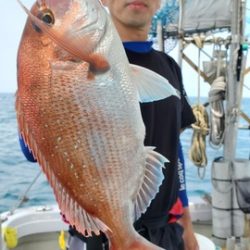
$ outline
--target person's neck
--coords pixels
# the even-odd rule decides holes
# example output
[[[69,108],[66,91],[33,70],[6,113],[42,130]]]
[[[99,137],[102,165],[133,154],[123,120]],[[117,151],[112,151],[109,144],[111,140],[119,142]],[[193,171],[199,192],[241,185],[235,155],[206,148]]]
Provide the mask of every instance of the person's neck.
[[[132,27],[128,27],[115,22],[115,25],[120,37],[123,42],[128,41],[146,41],[148,38],[148,33],[149,29],[147,28],[140,28],[142,29]]]

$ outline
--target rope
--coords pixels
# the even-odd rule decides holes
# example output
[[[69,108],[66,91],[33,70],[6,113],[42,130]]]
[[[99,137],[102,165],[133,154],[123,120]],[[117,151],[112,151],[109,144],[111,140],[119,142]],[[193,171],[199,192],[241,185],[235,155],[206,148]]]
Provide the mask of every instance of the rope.
[[[245,84],[242,85],[248,90],[250,90],[250,87],[249,87]]]
[[[200,104],[200,98],[201,82],[201,48],[202,50],[204,43],[203,45],[204,39],[200,36],[194,35],[193,37],[195,44],[198,48],[198,94],[197,92],[198,100],[198,104]]]
[[[34,179],[30,184],[23,194],[20,196],[18,200],[19,200],[17,204],[10,210],[10,214],[13,214],[17,208],[19,208],[22,204],[28,200],[27,195],[31,188],[35,183],[42,173],[42,171],[40,170],[37,175],[36,175]]]
[[[219,77],[214,80],[214,81],[211,86],[209,93],[210,113],[210,136],[209,140],[211,147],[217,149],[221,147],[223,143],[224,139],[225,121],[225,114],[223,102],[225,99],[226,84],[224,80],[224,77]]]
[[[201,76],[200,63],[201,65],[201,50],[203,46],[203,41],[202,37],[198,36],[194,36],[194,41],[197,47],[199,48],[198,53],[198,91],[197,95],[198,95],[197,105],[193,106],[193,112],[196,118],[196,123],[192,124],[193,132],[191,150],[190,148],[189,156],[191,160],[198,168],[198,175],[202,180],[205,176],[205,166],[207,165],[206,146],[206,137],[208,133],[208,115],[204,106],[200,104]],[[203,169],[203,171],[201,174],[201,169]]]
[[[192,124],[193,132],[191,148],[189,154],[190,160],[198,167],[198,173],[201,178],[204,178],[205,172],[205,167],[202,175],[200,171],[200,169],[206,166],[207,165],[206,146],[206,135],[207,137],[209,131],[208,126],[208,115],[206,110],[204,106],[199,104],[192,107],[193,111],[193,112],[196,118],[196,123]]]

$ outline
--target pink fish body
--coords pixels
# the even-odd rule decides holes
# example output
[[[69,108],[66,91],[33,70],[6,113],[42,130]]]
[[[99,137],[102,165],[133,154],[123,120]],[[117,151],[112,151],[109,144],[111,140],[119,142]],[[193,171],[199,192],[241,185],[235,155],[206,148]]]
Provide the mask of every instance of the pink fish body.
[[[107,13],[98,0],[42,0],[36,2],[30,12],[26,10],[29,16],[22,37],[18,53],[18,86],[16,107],[19,130],[47,177],[54,191],[59,207],[70,223],[76,227],[78,231],[85,235],[98,234],[102,230],[109,239],[111,249],[161,249],[139,236],[133,227],[134,220],[140,217],[157,193],[163,177],[161,169],[166,159],[149,147],[143,145],[145,130],[140,111],[138,99],[144,101],[163,98],[176,93],[164,79],[150,71],[136,66],[130,66],[125,55],[120,39]],[[149,89],[147,81],[158,82]]]

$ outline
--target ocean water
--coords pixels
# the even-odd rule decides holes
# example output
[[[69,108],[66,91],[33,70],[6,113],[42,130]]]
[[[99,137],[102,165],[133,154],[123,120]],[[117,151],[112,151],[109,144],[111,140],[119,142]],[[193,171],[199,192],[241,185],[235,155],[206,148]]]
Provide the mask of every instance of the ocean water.
[[[18,204],[19,200],[28,188],[40,171],[40,168],[37,163],[31,163],[26,160],[21,151],[19,146],[15,110],[15,98],[14,94],[0,94],[0,177],[0,212],[2,212],[13,208]],[[218,150],[212,149],[207,141],[207,148],[208,164],[205,170],[205,175],[204,180],[200,178],[197,171],[197,167],[188,159],[188,154],[191,143],[192,129],[188,129],[182,133],[181,138],[184,153],[186,161],[186,172],[188,195],[191,196],[203,195],[211,191],[210,175],[211,163],[215,157],[222,156],[223,152],[222,149]],[[55,202],[53,192],[48,184],[44,175],[42,174],[29,191],[27,195],[27,200],[22,206],[41,205],[49,204]],[[250,150],[250,130],[239,130],[237,146],[237,157],[247,159],[249,158]],[[242,108],[250,117],[250,98],[245,98],[242,104]],[[242,119],[239,124],[247,126],[247,123]],[[197,99],[193,98],[189,98],[191,103],[195,103]],[[206,102],[204,98],[201,103]]]

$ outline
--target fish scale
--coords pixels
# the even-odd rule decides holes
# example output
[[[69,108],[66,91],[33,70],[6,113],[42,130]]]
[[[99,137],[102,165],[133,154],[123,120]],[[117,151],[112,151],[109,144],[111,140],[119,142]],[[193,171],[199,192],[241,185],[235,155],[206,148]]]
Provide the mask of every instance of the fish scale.
[[[84,83],[78,85],[83,86],[81,89],[77,89],[76,93],[82,93],[88,91],[88,95],[87,98],[83,98],[81,94],[77,94],[80,96],[75,98],[79,101],[80,107],[86,107],[88,112],[83,111],[83,115],[84,114],[89,112],[89,116],[93,116],[93,112],[101,108],[102,108],[102,113],[98,112],[99,116],[92,117],[92,123],[89,123],[89,121],[84,121],[84,117],[81,118],[81,114],[77,115],[80,119],[83,119],[82,123],[88,122],[89,124],[88,128],[84,128],[88,131],[86,142],[86,148],[93,148],[92,156],[95,157],[96,161],[97,161],[95,165],[101,167],[99,162],[100,158],[96,156],[97,151],[99,151],[104,155],[109,156],[109,152],[116,152],[117,155],[117,150],[110,150],[109,144],[110,146],[109,140],[107,140],[106,145],[103,144],[104,147],[98,150],[100,145],[99,141],[92,140],[96,137],[91,134],[95,131],[102,131],[101,129],[106,120],[110,121],[110,118],[108,119],[100,116],[106,113],[104,111],[106,107],[108,109],[107,113],[108,117],[112,117],[114,121],[113,123],[109,123],[105,126],[110,128],[106,131],[108,135],[103,138],[118,138],[118,134],[121,130],[117,125],[117,120],[119,121],[121,117],[115,118],[114,115],[119,114],[125,112],[117,112],[117,107],[114,103],[112,106],[113,110],[110,103],[105,104],[108,106],[102,105],[106,103],[102,101],[102,96],[105,96],[105,100],[107,100],[106,95],[102,93],[105,92],[103,88],[102,89],[98,88],[98,90],[93,90],[93,85],[90,90],[84,88]],[[109,179],[105,178],[111,173],[104,170],[101,176],[104,176],[105,182],[103,183],[108,183],[110,185],[107,185],[109,190],[119,190],[119,185],[123,182],[125,187],[126,182],[123,181],[124,175],[126,176],[129,174],[124,174],[119,171],[119,165],[117,168],[113,163],[112,169],[116,178]],[[110,203],[114,206],[117,202],[118,197],[114,196],[116,198],[110,197]],[[120,193],[120,200],[124,199],[121,191]],[[113,93],[109,88],[106,93]],[[127,151],[126,147],[130,147],[128,143],[125,147],[125,152]],[[120,166],[122,163],[122,160],[118,160]],[[117,148],[117,145],[110,145],[113,147]],[[73,111],[72,108],[69,111],[70,114]],[[126,167],[123,167],[123,170],[126,170]],[[93,186],[94,191],[97,188]],[[56,131],[61,129],[55,128]],[[58,82],[56,78],[54,82]],[[114,92],[116,89],[112,87]],[[79,128],[80,132],[83,129]],[[122,142],[117,142],[118,145]],[[91,142],[91,145],[87,144]],[[103,197],[101,200],[105,200]],[[130,136],[128,134],[128,139]],[[116,139],[112,141],[117,141]],[[69,99],[74,98],[70,97]],[[114,124],[114,126],[110,125]],[[113,131],[115,128],[115,132]],[[55,97],[52,98],[55,99]],[[72,135],[69,136],[72,137]],[[105,162],[105,160],[102,161]]]
[[[101,130],[102,124],[103,126],[103,121],[108,120],[99,116],[95,120],[93,126],[91,123],[89,129],[89,140],[86,140],[86,144],[87,146],[90,141],[95,145],[89,147],[95,149],[95,151],[93,154],[95,157],[97,153],[97,151],[102,152],[102,154],[104,154],[106,148],[107,154],[106,152],[107,157],[109,155],[109,151],[112,152],[114,151],[108,149],[109,144],[106,143],[106,145],[103,144],[103,148],[100,149],[96,151],[96,148],[98,149],[100,146],[100,142],[92,139],[96,137],[90,133],[94,130]],[[91,106],[94,111],[95,110],[98,109],[98,103],[100,103],[99,107],[100,106],[102,106],[102,109],[105,110],[105,106],[102,105],[103,103],[98,92],[99,91],[93,91],[94,94],[99,97],[96,98],[89,93],[89,97],[90,96],[87,100],[85,99],[79,102],[81,104],[80,106],[85,107],[87,106],[90,110]],[[115,174],[118,180],[117,182],[113,183],[113,180],[110,184],[110,189],[119,190],[119,183],[121,183],[121,180],[119,180],[119,176],[121,176],[121,173],[115,172]],[[80,90],[77,90],[77,93],[83,93],[86,91],[84,88]],[[106,136],[108,137],[106,138],[116,138],[116,136],[111,134]],[[110,173],[109,172],[105,173],[104,171],[103,175],[105,179],[105,175],[109,175]],[[95,166],[101,166],[100,162],[96,162]],[[101,159],[98,157],[96,157],[96,161],[98,161]],[[111,200],[111,203],[114,204],[115,200]],[[107,108],[110,108],[110,104],[108,104]],[[116,169],[114,165],[112,169]],[[114,188],[115,183],[118,183],[117,184]],[[115,147],[117,146],[115,145],[111,145]],[[101,161],[105,163],[105,160]],[[93,104],[91,105],[91,100]],[[99,122],[98,121],[99,117],[100,117]],[[103,90],[102,88],[101,93]],[[85,104],[88,103],[88,105]],[[113,113],[113,111],[110,112]],[[110,131],[112,130],[107,130]]]

